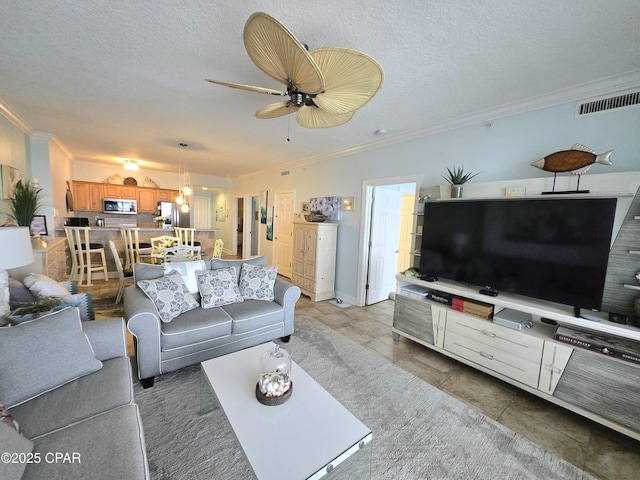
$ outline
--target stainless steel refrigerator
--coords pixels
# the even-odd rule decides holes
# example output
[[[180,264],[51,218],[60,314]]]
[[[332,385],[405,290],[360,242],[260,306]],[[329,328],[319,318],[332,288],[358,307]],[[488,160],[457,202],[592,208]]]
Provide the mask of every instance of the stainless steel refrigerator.
[[[172,202],[158,202],[158,211],[161,216],[165,218],[165,227],[170,228],[180,227],[183,228],[190,228],[190,212],[182,212],[180,209],[180,205]]]

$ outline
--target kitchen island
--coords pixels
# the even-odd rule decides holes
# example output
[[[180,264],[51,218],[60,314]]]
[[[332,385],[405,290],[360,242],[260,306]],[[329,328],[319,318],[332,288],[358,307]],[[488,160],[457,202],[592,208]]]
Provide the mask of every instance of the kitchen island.
[[[124,257],[124,242],[119,227],[108,226],[104,227],[91,226],[90,239],[91,243],[100,243],[104,245],[107,264],[107,268],[110,278],[117,278],[117,271],[114,260],[109,249],[109,240],[114,241],[119,255],[122,261]],[[197,229],[195,233],[195,241],[200,242],[203,259],[210,259],[213,252],[217,229]],[[143,227],[139,227],[139,241],[149,243],[151,238],[163,236],[175,236],[174,228]],[[56,228],[55,231],[56,238],[62,237],[66,239],[64,228]],[[71,266],[70,261],[70,257],[67,253],[67,274],[65,279],[68,279],[68,274]],[[96,273],[95,278],[102,278],[101,273]],[[65,251],[68,252],[68,246],[65,239]]]

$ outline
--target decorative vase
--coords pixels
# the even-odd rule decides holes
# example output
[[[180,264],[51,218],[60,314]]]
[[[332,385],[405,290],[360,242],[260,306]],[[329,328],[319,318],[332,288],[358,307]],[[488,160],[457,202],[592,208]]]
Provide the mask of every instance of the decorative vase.
[[[451,198],[462,198],[463,189],[463,185],[457,185],[453,184],[455,185],[451,185]]]
[[[289,353],[276,344],[273,349],[268,351],[263,354],[260,360],[260,375],[259,380],[256,386],[256,397],[260,403],[270,406],[280,405],[286,402],[290,398],[293,388],[293,384],[291,380],[291,359]]]

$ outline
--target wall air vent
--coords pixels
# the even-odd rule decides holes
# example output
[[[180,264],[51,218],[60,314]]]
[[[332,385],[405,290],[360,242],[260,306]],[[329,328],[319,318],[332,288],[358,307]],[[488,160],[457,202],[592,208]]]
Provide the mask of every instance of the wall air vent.
[[[582,101],[577,104],[575,116],[576,118],[604,113],[613,110],[636,107],[640,106],[640,89],[636,89],[633,91],[611,95],[595,99],[591,99],[586,101]]]

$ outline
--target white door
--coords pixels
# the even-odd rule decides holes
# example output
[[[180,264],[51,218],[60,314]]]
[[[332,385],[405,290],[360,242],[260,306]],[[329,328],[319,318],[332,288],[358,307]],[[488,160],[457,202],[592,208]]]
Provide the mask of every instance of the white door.
[[[375,187],[373,193],[373,199],[371,223],[370,246],[366,301],[367,305],[379,302],[389,298],[389,294],[395,290],[395,277],[397,270],[402,204],[402,192],[381,187]]]
[[[212,225],[211,203],[211,199],[208,197],[194,196],[193,200],[194,220],[194,228],[210,229]]]
[[[278,268],[278,273],[284,277],[291,278],[292,272],[292,238],[294,214],[294,191],[286,191],[284,192],[275,192],[274,199],[275,212],[274,213],[274,263]]]

